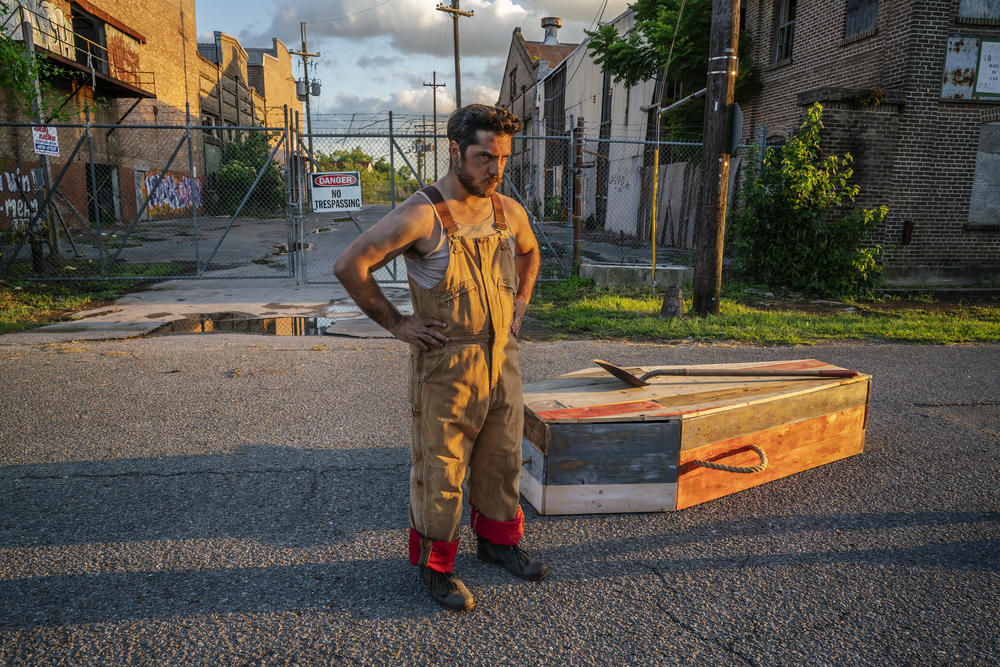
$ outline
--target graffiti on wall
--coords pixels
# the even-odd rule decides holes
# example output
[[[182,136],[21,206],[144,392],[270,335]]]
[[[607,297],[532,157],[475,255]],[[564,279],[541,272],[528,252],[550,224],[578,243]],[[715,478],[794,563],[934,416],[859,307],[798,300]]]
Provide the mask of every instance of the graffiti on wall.
[[[169,173],[164,175],[157,187],[157,182],[160,172],[149,172],[143,180],[143,196],[150,196],[148,209],[152,216],[160,216],[169,215],[193,208],[200,209],[202,206],[202,187],[201,180],[197,178],[192,180],[187,176],[175,176]]]
[[[35,192],[40,185],[36,170],[24,171],[19,167],[12,171],[6,170],[0,173],[0,197],[2,197],[2,218],[0,218],[0,227],[19,231],[23,229],[38,210],[38,203]]]

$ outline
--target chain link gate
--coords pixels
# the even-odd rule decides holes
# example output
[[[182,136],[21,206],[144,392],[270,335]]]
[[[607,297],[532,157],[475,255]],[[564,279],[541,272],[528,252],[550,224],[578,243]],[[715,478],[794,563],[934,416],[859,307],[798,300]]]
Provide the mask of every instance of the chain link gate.
[[[363,210],[351,213],[312,212],[309,189],[309,171],[303,170],[295,175],[295,222],[299,253],[296,261],[301,281],[308,284],[330,284],[336,282],[332,270],[335,259],[360,234],[421,188],[447,173],[449,164],[447,135],[425,130],[426,123],[414,117],[404,117],[402,122],[390,112],[387,118],[369,125],[366,132],[328,132],[297,135],[297,143],[306,155],[304,162],[314,171],[358,171],[361,177]],[[564,235],[570,223],[569,213],[563,203],[570,200],[571,179],[566,180],[563,166],[570,157],[569,137],[518,137],[514,139],[500,192],[518,201],[526,210],[541,248],[542,260],[541,279],[563,279],[569,272],[569,249],[565,242],[552,237]],[[405,263],[398,257],[373,274],[379,284],[405,286],[407,279]],[[538,141],[544,142],[551,164],[548,169],[533,168],[525,157]],[[529,172],[537,173],[537,178],[527,178]],[[548,192],[547,201],[540,198]]]
[[[84,123],[49,124],[58,137],[58,156],[38,156],[32,150],[32,124],[0,123],[5,143],[10,149],[0,164],[0,277],[13,280],[83,280],[293,277],[294,231],[288,202],[291,195],[289,132],[285,127],[205,127],[193,125],[115,124],[92,123],[86,110]]]

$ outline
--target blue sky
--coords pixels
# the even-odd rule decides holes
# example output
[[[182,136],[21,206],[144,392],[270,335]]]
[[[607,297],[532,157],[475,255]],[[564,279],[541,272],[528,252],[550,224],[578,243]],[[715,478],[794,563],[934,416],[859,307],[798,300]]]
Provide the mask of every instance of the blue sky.
[[[434,9],[440,0],[305,0],[287,3],[259,0],[198,0],[196,6],[199,41],[210,41],[214,29],[236,36],[245,47],[270,47],[272,35],[280,38],[292,51],[301,49],[300,22],[306,21],[309,51],[322,54],[310,76],[322,80],[322,94],[311,101],[314,120],[325,114],[373,113],[391,110],[401,114],[432,113],[432,88],[423,86],[436,70],[438,81],[447,85],[436,90],[439,117],[454,108],[453,30],[450,15]],[[558,37],[561,43],[578,43],[599,18],[608,22],[627,8],[627,0],[460,0],[461,9],[475,11],[475,17],[460,19],[462,102],[496,103],[513,28],[520,25],[525,39],[539,41],[544,37],[540,18],[556,15],[564,20]],[[294,76],[302,76],[300,60],[295,58]]]

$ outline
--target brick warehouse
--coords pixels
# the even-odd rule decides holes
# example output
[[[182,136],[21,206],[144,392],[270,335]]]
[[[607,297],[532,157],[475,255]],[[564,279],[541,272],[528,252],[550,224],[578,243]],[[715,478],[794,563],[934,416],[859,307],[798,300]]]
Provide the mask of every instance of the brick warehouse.
[[[35,49],[66,70],[77,72],[77,78],[57,77],[45,82],[70,113],[66,122],[82,123],[84,104],[98,102],[91,116],[92,123],[184,125],[189,107],[192,125],[260,125],[266,119],[281,126],[283,115],[273,111],[287,103],[293,112],[302,108],[295,95],[290,55],[277,39],[271,49],[243,49],[234,38],[216,36],[240,56],[234,68],[227,57],[207,57],[197,39],[194,0],[181,0],[177,3],[136,3],[125,0],[27,0],[13,4],[2,30],[21,42],[20,17],[30,21]],[[133,220],[151,179],[163,169],[184,134],[183,129],[105,129],[93,132],[97,192],[91,192],[86,149],[78,154],[58,189],[69,221],[94,220],[97,206],[104,222]],[[185,146],[164,175],[162,190],[171,194],[148,208],[144,217],[171,217],[200,204],[203,178],[217,169],[225,139],[218,127],[192,135],[190,164]],[[16,191],[17,183],[40,187],[39,157],[34,152],[27,127],[0,127],[0,152],[4,158],[0,170],[0,230],[26,223],[30,210]],[[59,128],[60,157],[52,158],[52,174],[58,174],[82,130]],[[0,104],[0,121],[29,122],[30,118],[13,110],[9,104]],[[232,113],[241,101],[250,113]]]
[[[899,285],[1000,283],[1000,88],[1000,0],[842,0],[824,3],[792,0],[743,0],[742,26],[752,37],[754,62],[762,69],[763,90],[744,106],[744,133],[766,125],[770,144],[780,140],[802,121],[806,109],[815,101],[823,104],[824,149],[832,153],[850,152],[855,158],[855,181],[862,187],[857,202],[866,207],[885,203],[891,212],[874,240],[893,248],[887,259],[886,280]]]

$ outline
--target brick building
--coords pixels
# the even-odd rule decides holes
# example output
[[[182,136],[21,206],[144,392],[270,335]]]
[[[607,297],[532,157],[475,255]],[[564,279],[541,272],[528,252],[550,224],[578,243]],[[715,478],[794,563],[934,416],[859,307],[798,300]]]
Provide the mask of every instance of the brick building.
[[[541,26],[545,32],[543,41],[529,41],[524,38],[520,27],[514,27],[497,105],[512,111],[524,120],[523,134],[527,136],[539,136],[547,134],[540,122],[543,99],[540,83],[551,71],[559,66],[579,44],[563,44],[558,41],[557,33],[562,24],[561,19],[553,17],[542,18]],[[530,200],[542,195],[535,191],[538,180],[537,165],[533,166],[531,153],[536,142],[515,140],[507,169],[508,175],[525,198]]]
[[[184,129],[115,128],[111,125],[184,125],[187,119],[200,126],[204,104],[212,114],[219,103],[202,92],[206,69],[218,84],[220,68],[200,55],[195,22],[195,0],[180,0],[174,3],[138,3],[127,0],[20,0],[0,20],[0,29],[15,40],[22,41],[21,21],[29,22],[35,49],[64,71],[44,82],[69,122],[83,123],[85,103],[92,104],[91,123],[109,126],[93,130],[94,169],[91,173],[87,146],[75,157],[58,188],[57,203],[67,221],[85,229],[99,217],[106,224],[134,219],[151,180],[165,170],[162,186],[143,217],[174,217],[201,205],[201,178],[218,164],[218,154],[213,154],[213,138],[202,131],[191,136],[190,149],[178,149]],[[246,49],[224,34],[238,56],[241,109],[250,108],[245,124],[260,124],[269,108],[286,104],[302,107],[294,94],[290,55],[276,39],[271,49]],[[0,126],[0,230],[19,227],[30,219],[32,202],[17,191],[19,186],[40,187],[40,161],[33,149],[31,132],[26,127]],[[59,127],[60,157],[51,158],[53,174],[59,172],[84,130]],[[6,103],[7,91],[0,91],[0,121],[25,124],[35,120]],[[219,124],[236,124],[230,114],[223,114]],[[231,61],[220,58],[224,70]],[[226,101],[224,84],[220,97]]]
[[[1000,2],[993,0],[844,0],[822,3],[787,0],[743,0],[743,29],[753,34],[753,59],[763,69],[763,90],[744,107],[745,137],[766,125],[769,143],[780,142],[803,118],[806,109],[815,101],[823,104],[824,150],[837,153],[851,152],[855,159],[855,180],[861,187],[858,203],[865,206],[886,204],[891,212],[874,240],[894,248],[888,257],[886,278],[897,284],[970,284],[1000,281],[1000,43]]]
[[[225,143],[233,138],[233,132],[224,127],[257,126],[281,127],[285,124],[284,109],[287,104],[289,115],[301,110],[301,103],[296,96],[296,83],[292,73],[292,56],[284,43],[274,37],[271,48],[244,48],[236,38],[216,30],[212,42],[198,44],[199,68],[199,102],[201,125],[213,128],[205,131],[205,167],[207,174],[217,171],[222,159]],[[275,156],[280,162],[284,156]]]

